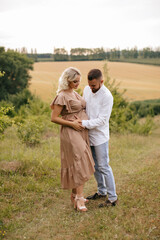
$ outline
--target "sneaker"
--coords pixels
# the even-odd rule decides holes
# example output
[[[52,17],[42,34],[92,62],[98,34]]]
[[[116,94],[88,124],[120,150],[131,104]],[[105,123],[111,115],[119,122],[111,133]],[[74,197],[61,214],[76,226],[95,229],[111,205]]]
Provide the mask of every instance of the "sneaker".
[[[107,200],[103,203],[99,204],[99,208],[112,206],[116,206],[118,203],[118,199],[114,201]]]
[[[102,195],[100,194],[96,193],[92,195],[87,197],[86,199],[90,200],[94,200],[102,198],[106,198],[106,195]]]

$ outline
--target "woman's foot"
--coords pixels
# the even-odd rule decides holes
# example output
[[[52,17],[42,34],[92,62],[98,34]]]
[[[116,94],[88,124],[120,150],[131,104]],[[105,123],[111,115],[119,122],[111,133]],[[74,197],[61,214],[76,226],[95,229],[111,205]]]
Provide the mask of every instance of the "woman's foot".
[[[76,194],[72,192],[71,195],[71,203],[74,204],[75,200]],[[88,203],[90,201],[88,199],[84,198],[83,198],[85,203]]]
[[[80,197],[76,195],[75,199],[74,208],[77,210],[83,212],[85,212],[89,209],[86,208],[84,198],[82,196]]]

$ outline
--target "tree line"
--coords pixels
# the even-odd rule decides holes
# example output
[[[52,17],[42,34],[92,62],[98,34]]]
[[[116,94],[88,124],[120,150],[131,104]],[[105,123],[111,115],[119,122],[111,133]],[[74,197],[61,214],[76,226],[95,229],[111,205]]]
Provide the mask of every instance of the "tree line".
[[[90,60],[88,61],[95,60],[108,60],[139,59],[143,59],[160,58],[160,47],[158,47],[154,49],[150,47],[142,48],[144,49],[139,49],[136,47],[129,49],[130,48],[120,50],[119,48],[107,49],[102,48],[104,47],[98,48],[73,48],[72,47],[70,51],[68,51],[64,48],[54,48],[53,53],[37,53],[36,47],[35,49],[31,49],[30,53],[28,53],[27,48],[24,47],[20,49],[17,49],[14,51],[19,52],[25,54],[30,58],[32,58],[34,61],[45,60],[45,59],[53,61],[85,61]]]

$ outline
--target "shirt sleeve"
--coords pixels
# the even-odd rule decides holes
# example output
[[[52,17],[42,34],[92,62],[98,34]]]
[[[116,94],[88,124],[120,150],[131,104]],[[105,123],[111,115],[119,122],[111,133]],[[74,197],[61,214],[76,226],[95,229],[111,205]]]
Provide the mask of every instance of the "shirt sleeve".
[[[102,126],[106,124],[106,122],[109,122],[109,120],[112,110],[113,103],[113,99],[112,94],[111,96],[107,96],[103,102],[102,107],[101,107],[99,116],[97,118],[88,120],[82,120],[82,125],[88,129],[93,129],[97,127]]]

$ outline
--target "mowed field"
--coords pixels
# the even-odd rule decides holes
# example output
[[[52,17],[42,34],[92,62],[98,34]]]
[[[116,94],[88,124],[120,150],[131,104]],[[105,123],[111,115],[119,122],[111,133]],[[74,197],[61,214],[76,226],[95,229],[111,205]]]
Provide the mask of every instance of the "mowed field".
[[[127,89],[125,95],[129,101],[151,99],[160,98],[160,66],[154,66],[138,64],[113,62],[108,62],[109,75],[112,79],[116,79],[118,84],[120,81],[120,90]],[[103,67],[105,63],[104,61],[83,61],[81,62],[40,62],[34,64],[34,70],[30,72],[31,76],[32,76],[30,88],[32,92],[41,97],[44,101],[49,102],[55,96],[58,84],[58,80],[62,72],[68,67],[77,67],[81,71],[82,75],[82,79],[81,83],[79,87],[83,89],[87,83],[87,74],[91,68],[100,68],[103,72]]]

